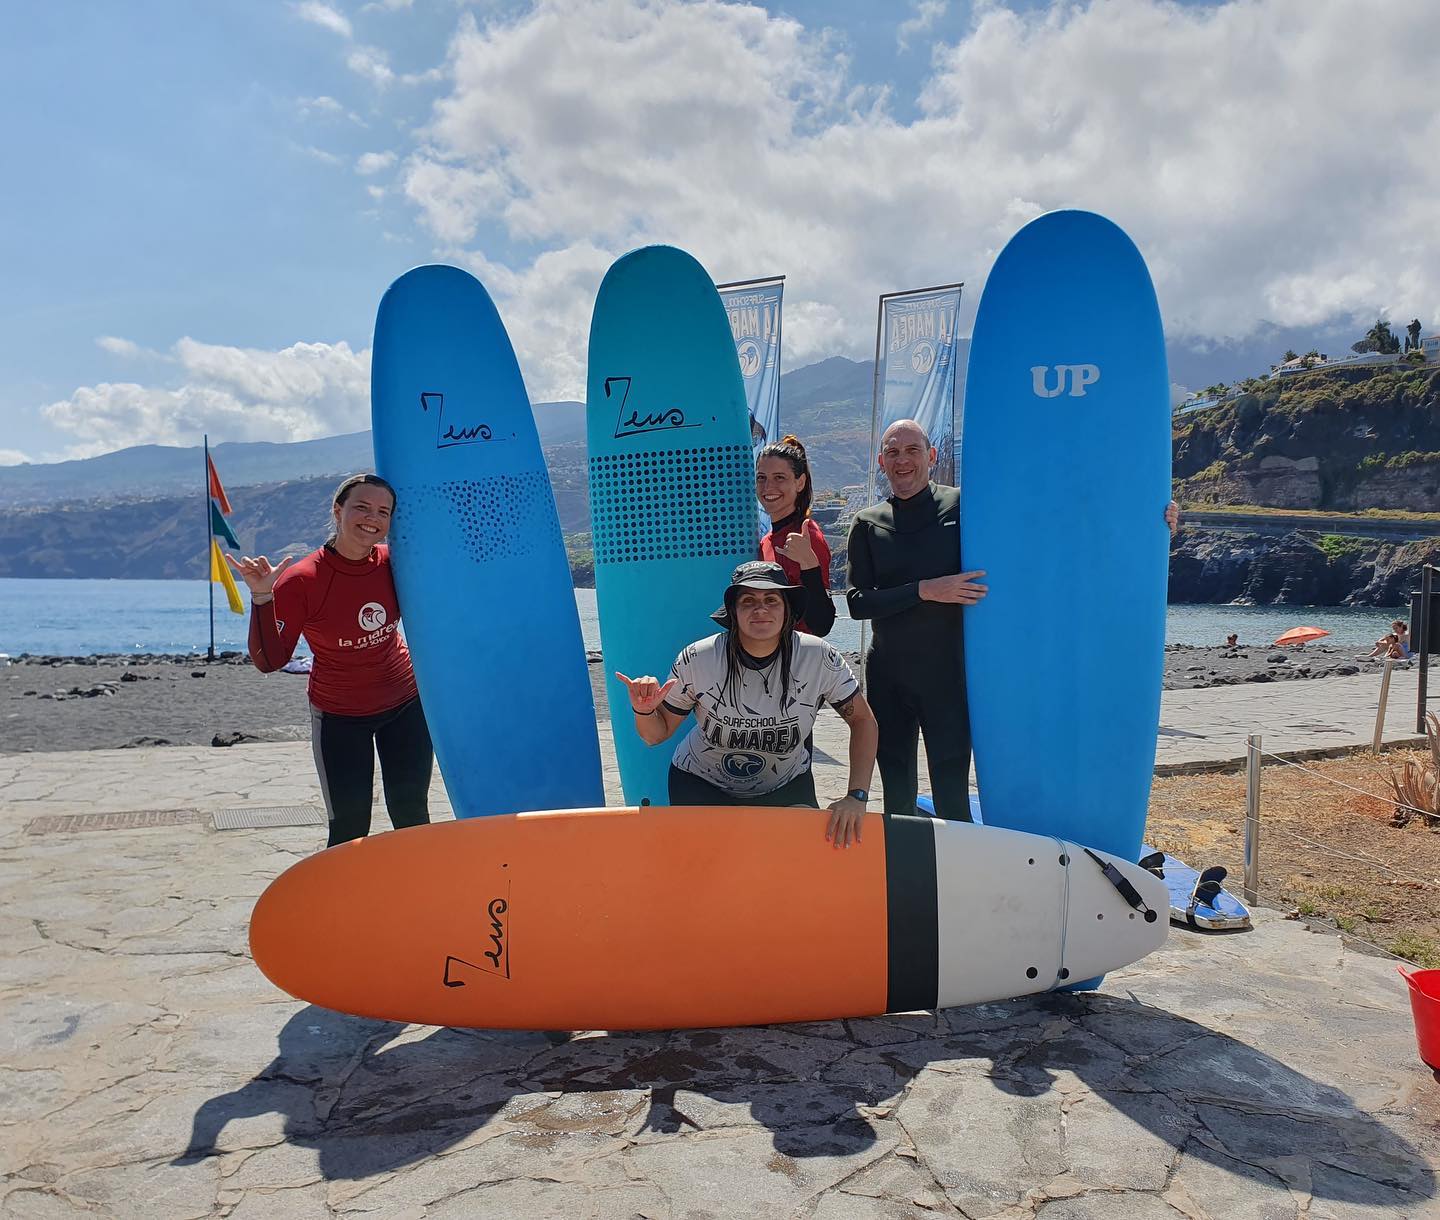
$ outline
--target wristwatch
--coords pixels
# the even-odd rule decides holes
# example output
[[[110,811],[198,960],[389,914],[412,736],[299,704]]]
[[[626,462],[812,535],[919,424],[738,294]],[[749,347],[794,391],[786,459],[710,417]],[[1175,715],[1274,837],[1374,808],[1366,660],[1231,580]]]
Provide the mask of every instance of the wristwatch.
[[[856,800],[863,804],[868,803],[869,798],[869,794],[867,790],[862,788],[858,788],[847,791],[847,796]]]

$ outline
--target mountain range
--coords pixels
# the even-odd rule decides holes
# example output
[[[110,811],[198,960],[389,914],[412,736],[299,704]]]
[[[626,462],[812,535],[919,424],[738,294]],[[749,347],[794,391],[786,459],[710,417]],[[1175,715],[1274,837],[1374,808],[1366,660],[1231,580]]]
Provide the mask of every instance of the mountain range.
[[[199,447],[139,446],[88,459],[0,468],[0,577],[192,578],[205,574],[206,535],[196,526],[205,510],[202,493],[205,464]],[[278,555],[311,550],[326,537],[330,496],[340,477],[374,467],[369,431],[295,443],[221,443],[210,450],[234,507],[231,522],[243,553]],[[781,382],[781,428],[805,438],[817,489],[834,489],[863,482],[868,465],[873,364],[835,357],[784,375]],[[534,409],[559,512],[578,580],[588,580],[588,471],[583,403],[538,403]]]

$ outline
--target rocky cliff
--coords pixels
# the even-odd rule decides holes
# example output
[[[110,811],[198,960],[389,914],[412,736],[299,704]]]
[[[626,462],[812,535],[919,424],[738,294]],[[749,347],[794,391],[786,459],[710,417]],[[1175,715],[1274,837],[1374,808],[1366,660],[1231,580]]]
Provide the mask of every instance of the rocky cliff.
[[[1363,369],[1307,373],[1247,383],[1246,392],[1220,406],[1178,417],[1173,428],[1176,496],[1189,505],[1226,504],[1346,511],[1374,509],[1440,512],[1440,370],[1430,369]]]
[[[1440,538],[1403,543],[1296,531],[1282,537],[1237,531],[1182,530],[1171,548],[1169,598],[1175,603],[1398,606],[1407,603],[1410,589],[1417,587],[1421,565],[1440,562]]]

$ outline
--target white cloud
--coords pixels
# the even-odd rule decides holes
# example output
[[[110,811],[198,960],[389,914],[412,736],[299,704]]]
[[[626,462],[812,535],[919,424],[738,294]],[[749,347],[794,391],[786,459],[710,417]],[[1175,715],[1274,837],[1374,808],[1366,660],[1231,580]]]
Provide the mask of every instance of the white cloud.
[[[133,341],[119,337],[111,336],[100,336],[95,341],[100,348],[112,354],[125,358],[132,358],[142,354],[143,349]]]
[[[371,46],[357,46],[346,57],[346,65],[354,72],[369,79],[375,84],[381,86],[388,85],[395,79],[395,75],[388,62],[388,58],[382,49]]]
[[[299,441],[361,429],[368,425],[370,351],[355,352],[345,343],[298,343],[277,352],[207,344],[185,337],[174,345],[169,356],[177,367],[176,384],[162,387],[127,383],[105,383],[77,388],[68,398],[42,407],[42,415],[54,426],[78,438],[65,456],[80,457],[144,443],[190,444],[207,432],[229,440]]]
[[[311,145],[305,145],[293,144],[292,146],[305,155],[326,165],[336,166],[344,164],[344,159],[338,155],[327,150]]]
[[[364,120],[353,111],[346,108],[333,97],[323,96],[298,98],[295,102],[296,110],[303,119],[318,116],[329,118],[342,117],[362,128],[367,126]]]
[[[910,38],[931,30],[948,9],[948,0],[912,0],[913,15],[901,23],[897,29],[897,42],[902,52],[910,49]]]
[[[372,199],[378,201],[384,198],[387,193],[384,187],[369,184],[366,188],[367,192]]]
[[[322,95],[311,98],[303,98],[297,99],[297,105],[303,113],[312,112],[330,114],[343,114],[346,110],[337,100],[328,96]]]
[[[294,11],[303,20],[329,30],[348,40],[353,36],[352,26],[348,18],[332,6],[317,0],[303,0],[294,6]]]
[[[391,167],[396,162],[396,154],[390,150],[383,152],[369,152],[361,155],[356,162],[356,172],[367,176],[379,173]]]
[[[0,466],[10,466],[31,462],[33,459],[23,452],[12,449],[0,449]]]
[[[490,275],[538,398],[579,394],[589,302],[607,260],[644,241],[667,240],[691,249],[718,279],[787,272],[787,366],[837,351],[867,352],[877,291],[965,278],[970,309],[998,250],[1024,221],[1051,207],[1085,207],[1107,213],[1130,232],[1150,261],[1171,333],[1234,339],[1254,332],[1262,320],[1310,325],[1345,310],[1440,316],[1440,241],[1431,216],[1440,187],[1440,108],[1433,106],[1433,63],[1423,38],[1398,38],[1363,0],[1242,0],[1186,8],[1163,0],[1094,0],[1021,15],[994,3],[980,7],[965,37],[937,50],[913,120],[895,118],[882,94],[857,89],[846,62],[822,36],[751,4],[541,0],[523,14],[463,21],[450,47],[447,89],[403,174],[404,190],[440,243]],[[472,247],[498,230],[525,253],[510,266]],[[910,20],[937,20],[922,0]]]

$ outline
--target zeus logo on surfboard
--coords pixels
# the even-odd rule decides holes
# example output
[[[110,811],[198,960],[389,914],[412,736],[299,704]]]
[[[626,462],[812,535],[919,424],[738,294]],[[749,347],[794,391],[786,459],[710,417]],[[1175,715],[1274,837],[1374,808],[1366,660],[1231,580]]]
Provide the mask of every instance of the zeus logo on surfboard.
[[[647,411],[643,416],[638,408],[628,408],[628,398],[633,378],[626,376],[606,377],[602,385],[606,399],[612,398],[612,386],[623,383],[613,436],[617,439],[657,431],[699,427],[699,424],[688,423],[682,408],[670,407],[656,414]]]
[[[1032,366],[1030,370],[1034,395],[1044,398],[1054,398],[1066,392],[1067,380],[1069,387],[1069,397],[1085,397],[1087,387],[1097,382],[1101,374],[1098,366],[1091,364],[1061,364],[1053,366]],[[1052,369],[1054,374],[1054,383],[1052,389],[1051,382]]]
[[[494,432],[488,423],[465,424],[456,422],[453,418],[455,413],[452,406],[452,419],[447,425],[445,417],[446,411],[445,394],[440,392],[421,392],[420,397],[422,410],[428,413],[433,406],[436,412],[437,449],[492,440]]]

